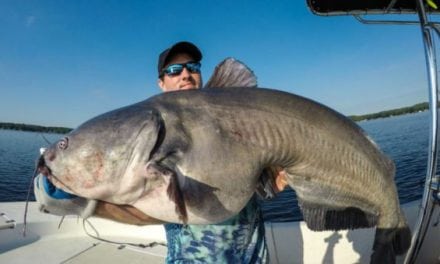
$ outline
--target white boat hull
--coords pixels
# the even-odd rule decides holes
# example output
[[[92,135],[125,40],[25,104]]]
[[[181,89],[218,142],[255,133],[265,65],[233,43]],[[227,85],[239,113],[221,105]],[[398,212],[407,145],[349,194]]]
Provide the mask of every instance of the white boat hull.
[[[40,213],[35,202],[31,203],[29,208],[27,233],[26,237],[22,237],[24,202],[14,203],[1,203],[0,211],[16,221],[15,228],[11,228],[0,230],[0,263],[42,263],[46,264],[55,263],[119,263],[123,262],[136,263],[163,263],[166,253],[166,246],[160,245],[143,249],[132,246],[122,247],[118,245],[96,240],[88,236],[83,229],[83,221],[74,217],[66,217],[59,229],[60,217]],[[304,222],[288,222],[284,223],[266,223],[266,235],[270,256],[270,263],[368,263],[371,251],[374,234],[374,229],[363,229],[333,232],[314,232],[309,230]],[[121,224],[99,218],[93,218],[89,220],[102,238],[120,242],[147,244],[153,242],[166,242],[164,229],[162,225],[145,226],[141,227]],[[432,226],[428,232],[419,258],[416,263],[440,263],[440,226]],[[402,205],[409,223],[412,228],[416,221],[420,200]],[[95,231],[90,226],[86,225],[88,232],[95,235]],[[398,263],[403,263],[403,257],[398,257]],[[440,215],[438,207],[434,215]]]
[[[266,223],[266,235],[270,252],[271,263],[369,263],[375,231],[375,228],[337,231],[314,232],[308,229],[305,222],[289,222],[285,223]],[[423,247],[416,262],[421,264],[430,263],[440,263],[440,226],[432,226],[428,231]],[[414,228],[419,210],[420,200],[402,205],[410,227]],[[403,263],[405,257],[400,255],[397,259],[397,263]],[[440,215],[439,207],[438,206],[434,215]]]

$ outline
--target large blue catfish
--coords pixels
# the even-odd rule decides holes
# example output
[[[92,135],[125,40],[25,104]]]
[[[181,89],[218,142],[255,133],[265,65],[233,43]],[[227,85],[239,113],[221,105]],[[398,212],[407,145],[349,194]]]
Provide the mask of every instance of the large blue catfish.
[[[284,169],[288,184],[296,191],[304,219],[312,230],[335,230],[377,226],[372,262],[393,262],[396,254],[403,254],[410,244],[410,232],[400,208],[394,178],[394,165],[355,123],[331,109],[318,103],[300,96],[276,90],[248,87],[257,84],[253,75],[237,61],[228,60],[219,66],[207,86],[236,87],[230,88],[207,88],[196,90],[164,93],[135,104],[106,113],[86,122],[48,149],[41,158],[40,169],[57,187],[82,197],[104,201],[115,204],[132,205],[147,215],[166,222],[197,224],[217,223],[238,213],[249,200],[262,180],[271,181],[260,177],[264,169],[277,167]]]

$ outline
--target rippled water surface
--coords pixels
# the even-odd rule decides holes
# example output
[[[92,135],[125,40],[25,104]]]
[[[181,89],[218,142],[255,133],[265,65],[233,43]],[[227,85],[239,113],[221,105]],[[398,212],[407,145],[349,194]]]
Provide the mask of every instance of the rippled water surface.
[[[25,200],[35,166],[35,162],[39,155],[39,148],[47,145],[42,135],[52,142],[56,141],[62,135],[19,131],[5,130],[0,130],[0,201],[21,201]],[[34,200],[33,192],[32,194],[32,199]]]

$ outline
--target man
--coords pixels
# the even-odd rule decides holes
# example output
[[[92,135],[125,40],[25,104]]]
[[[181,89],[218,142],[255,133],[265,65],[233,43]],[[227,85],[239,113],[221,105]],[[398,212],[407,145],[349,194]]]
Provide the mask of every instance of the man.
[[[264,232],[264,223],[256,199],[252,198],[245,208],[236,216],[218,224],[212,225],[195,225],[165,224],[168,246],[167,263],[268,263],[268,256]],[[158,66],[158,86],[165,92],[193,89],[198,89],[202,87],[201,64],[202,55],[200,51],[194,44],[187,42],[179,42],[162,52],[159,57]]]
[[[256,199],[252,198],[239,214],[219,224],[211,225],[193,225],[165,224],[168,243],[167,263],[265,263],[269,260],[264,235],[264,223]],[[36,197],[40,205],[40,210],[57,215],[64,215],[75,214],[85,218],[93,215],[126,223],[139,225],[152,224],[163,224],[163,221],[149,217],[130,205],[116,205],[101,201],[95,201],[69,194],[57,188],[42,175],[38,175],[35,180],[34,189]],[[191,43],[185,42],[180,42],[161,53],[159,57],[158,72],[159,77],[158,84],[161,89],[166,92],[201,88],[202,80],[200,71],[202,55],[199,49]],[[275,170],[271,175],[276,175],[279,170]],[[281,177],[275,177],[276,182]]]
[[[181,90],[198,89],[202,87],[202,79],[200,70],[201,66],[200,62],[202,57],[200,50],[195,46],[188,42],[180,42],[162,52],[159,57],[158,66],[158,72],[159,76],[158,83],[159,87],[165,92]]]

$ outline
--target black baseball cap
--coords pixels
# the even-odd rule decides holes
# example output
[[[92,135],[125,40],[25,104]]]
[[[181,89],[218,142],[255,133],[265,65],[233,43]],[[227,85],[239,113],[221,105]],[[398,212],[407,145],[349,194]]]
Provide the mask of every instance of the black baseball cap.
[[[189,55],[197,62],[201,61],[202,57],[202,53],[200,51],[197,46],[196,46],[192,43],[184,41],[175,44],[169,48],[165,50],[159,55],[158,66],[158,75],[160,76],[162,70],[172,56],[178,53],[185,53]]]

